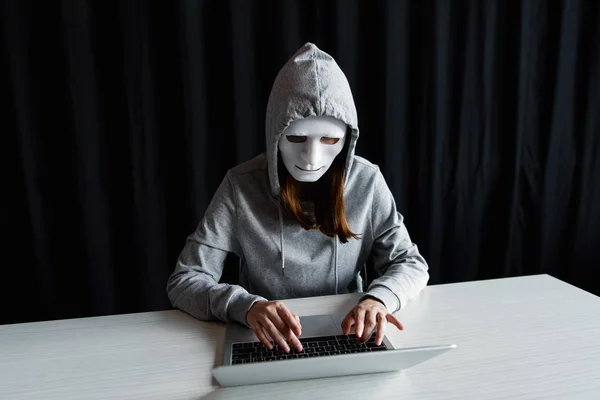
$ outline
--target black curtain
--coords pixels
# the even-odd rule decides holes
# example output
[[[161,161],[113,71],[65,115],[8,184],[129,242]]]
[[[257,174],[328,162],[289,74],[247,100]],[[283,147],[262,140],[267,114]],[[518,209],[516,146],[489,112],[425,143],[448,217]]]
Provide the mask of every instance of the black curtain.
[[[193,231],[227,169],[264,151],[264,114],[270,87],[279,68],[303,43],[311,41],[334,56],[349,78],[357,104],[361,134],[356,152],[380,166],[395,196],[411,235],[430,264],[431,284],[546,273],[600,295],[600,168],[600,8],[598,0],[339,1],[183,1],[4,0],[0,10],[0,70],[2,189],[2,257],[0,281],[0,323],[8,323],[170,309],[164,288],[186,236]]]

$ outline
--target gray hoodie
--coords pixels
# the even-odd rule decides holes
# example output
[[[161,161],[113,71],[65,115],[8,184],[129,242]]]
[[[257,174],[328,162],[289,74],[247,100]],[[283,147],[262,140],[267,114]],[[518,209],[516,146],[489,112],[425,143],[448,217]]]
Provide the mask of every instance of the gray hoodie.
[[[354,153],[359,133],[356,109],[347,79],[333,58],[308,42],[284,65],[275,80],[267,106],[266,121],[266,152],[229,170],[215,194],[196,230],[188,237],[167,285],[167,292],[173,306],[201,320],[236,321],[247,326],[246,313],[256,301],[328,295],[363,291],[360,272],[367,262],[371,262],[379,275],[370,285],[365,293],[382,301],[391,313],[405,306],[426,287],[429,277],[427,264],[412,242],[384,178],[378,167]],[[351,230],[361,236],[343,244],[335,237],[329,237],[317,230],[306,230],[279,204],[278,155],[278,141],[291,121],[305,117],[327,115],[344,121],[350,128],[350,141],[347,154],[344,196],[346,219]],[[228,251],[240,257],[240,285],[219,283]]]

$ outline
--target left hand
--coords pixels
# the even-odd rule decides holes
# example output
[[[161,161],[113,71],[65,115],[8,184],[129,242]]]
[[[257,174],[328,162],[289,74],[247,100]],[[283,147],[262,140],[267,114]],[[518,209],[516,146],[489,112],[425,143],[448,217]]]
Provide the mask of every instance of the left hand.
[[[356,342],[365,343],[371,336],[376,326],[377,330],[375,341],[375,345],[380,345],[383,339],[387,322],[391,323],[401,330],[403,330],[403,326],[397,318],[388,311],[385,305],[378,300],[367,298],[358,304],[347,314],[342,323],[342,328],[345,335],[349,334],[353,326],[355,327],[355,332],[358,339]]]

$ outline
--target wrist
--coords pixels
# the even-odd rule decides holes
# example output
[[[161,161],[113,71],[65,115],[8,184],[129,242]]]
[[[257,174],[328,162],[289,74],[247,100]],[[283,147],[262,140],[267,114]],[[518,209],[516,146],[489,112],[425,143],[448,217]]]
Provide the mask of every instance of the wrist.
[[[380,285],[376,285],[370,288],[361,298],[372,297],[376,299],[384,305],[390,313],[393,313],[400,309],[400,305],[398,295],[387,287]]]
[[[378,302],[384,305],[385,307],[385,303],[381,300],[371,295],[365,295],[360,301],[359,303],[363,302],[367,300],[373,300]]]
[[[264,300],[256,300],[258,301],[254,301],[249,308],[247,312],[247,314],[251,312],[249,311],[252,311],[257,304],[263,301]]]
[[[247,311],[246,313],[245,320],[246,318],[246,323],[249,323],[248,318],[251,313],[252,310],[254,309],[255,305],[261,302],[263,302],[266,300],[256,300],[258,301],[254,301]]]

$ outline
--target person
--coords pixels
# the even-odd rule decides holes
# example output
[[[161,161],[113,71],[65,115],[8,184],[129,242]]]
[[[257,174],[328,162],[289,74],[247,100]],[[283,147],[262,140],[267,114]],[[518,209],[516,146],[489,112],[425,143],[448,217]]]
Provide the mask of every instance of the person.
[[[188,236],[167,284],[167,294],[173,306],[200,320],[234,321],[252,329],[259,340],[268,348],[272,348],[271,340],[287,353],[291,346],[302,352],[300,319],[280,301],[290,298],[362,292],[356,304],[342,322],[344,334],[354,331],[359,341],[366,341],[376,331],[375,343],[380,344],[387,325],[404,328],[393,313],[404,307],[425,288],[429,280],[428,265],[411,239],[382,173],[376,165],[354,153],[359,133],[356,108],[348,81],[336,61],[312,43],[305,43],[277,73],[268,101],[266,113],[266,152],[228,170],[194,232]],[[235,253],[240,259],[239,285],[219,283],[228,253]],[[379,274],[364,291],[360,273],[368,262]]]

